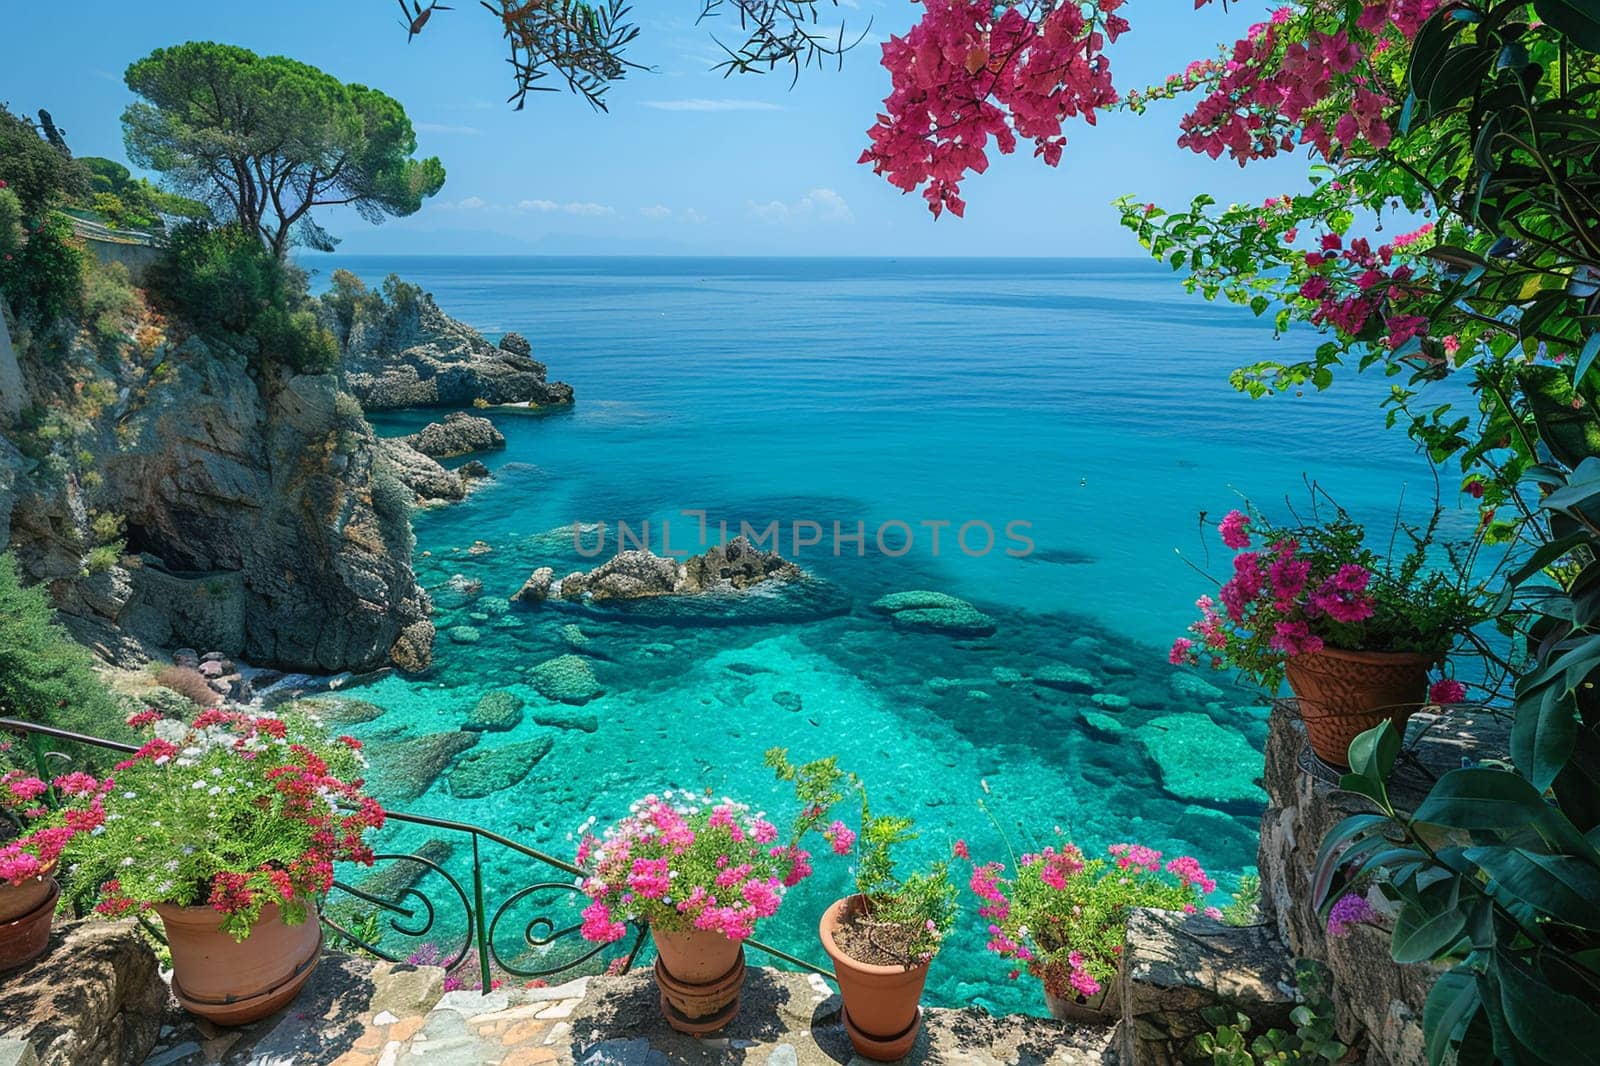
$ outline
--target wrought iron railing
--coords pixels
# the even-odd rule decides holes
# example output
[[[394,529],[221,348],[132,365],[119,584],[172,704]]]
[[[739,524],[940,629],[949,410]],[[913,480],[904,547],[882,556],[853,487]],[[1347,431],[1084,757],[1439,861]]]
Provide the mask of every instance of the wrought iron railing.
[[[500,833],[472,824],[386,809],[386,825],[444,832],[470,841],[470,888],[440,860],[423,849],[377,853],[373,872],[387,863],[389,874],[400,874],[405,863],[417,867],[389,881],[370,872],[353,884],[339,878],[320,908],[322,923],[342,941],[380,958],[399,963],[418,953],[389,951],[374,934],[380,922],[415,946],[433,944],[432,936],[459,936],[459,943],[437,953],[437,963],[453,973],[473,964],[482,991],[491,989],[496,971],[518,978],[543,979],[595,967],[606,947],[578,940],[568,955],[560,950],[578,934],[582,925],[540,905],[521,927],[515,954],[495,937],[502,925],[515,930],[520,909],[535,905],[539,895],[554,895],[573,905],[584,898],[578,883],[583,873],[576,865],[523,844]],[[70,754],[50,749],[49,741],[77,744],[130,755],[138,749],[130,744],[8,718],[0,718],[0,730],[25,737],[43,779],[60,774],[52,762],[71,761]],[[500,847],[551,872],[511,892],[490,911],[490,896],[496,889],[486,876],[485,846]],[[623,973],[633,966],[649,930],[641,923],[633,923],[632,936],[623,938],[627,953],[614,957],[608,965]],[[770,945],[748,939],[746,945],[794,967],[832,978],[831,971]],[[446,895],[422,891],[418,886],[432,877],[442,881]],[[436,900],[443,898],[454,921],[445,920]],[[357,913],[369,919],[361,930],[354,928]]]

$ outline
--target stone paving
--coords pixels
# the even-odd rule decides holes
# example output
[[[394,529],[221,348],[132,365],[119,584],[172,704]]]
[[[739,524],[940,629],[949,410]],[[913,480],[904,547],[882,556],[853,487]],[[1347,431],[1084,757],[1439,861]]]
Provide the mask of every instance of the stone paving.
[[[329,956],[291,1008],[252,1027],[222,1030],[170,1008],[158,1043],[144,1066],[567,1066],[651,1066],[748,1063],[754,1066],[829,1066],[865,1063],[853,1055],[840,1019],[837,996],[822,978],[754,967],[748,971],[741,1013],[724,1031],[700,1040],[672,1032],[659,1015],[656,987],[648,970],[619,977],[581,978],[557,987],[502,989],[485,996],[471,991],[442,992],[442,970]],[[924,1032],[906,1062],[1044,1066],[1087,1066],[1115,1062],[1113,1030],[1071,1026],[1036,1018],[992,1018],[979,1009],[926,1010]]]

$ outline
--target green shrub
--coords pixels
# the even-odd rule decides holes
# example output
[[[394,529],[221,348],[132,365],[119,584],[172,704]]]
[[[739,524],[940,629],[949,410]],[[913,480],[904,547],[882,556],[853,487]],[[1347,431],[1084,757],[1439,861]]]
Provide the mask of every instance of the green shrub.
[[[68,217],[53,211],[43,221],[28,227],[25,244],[10,260],[0,261],[0,294],[6,298],[15,314],[36,327],[46,327],[77,312],[81,306],[86,255]]]
[[[26,239],[21,202],[16,193],[8,189],[0,188],[0,277],[4,276],[8,264],[15,261],[21,255]]]
[[[83,572],[90,575],[105,572],[118,565],[125,548],[125,542],[120,540],[94,547],[84,556]]]
[[[124,336],[128,329],[130,320],[140,312],[141,302],[132,284],[126,267],[119,263],[103,263],[92,261],[84,277],[83,300],[84,322],[100,345],[104,346]]]
[[[338,340],[342,344],[347,343],[355,322],[361,317],[377,317],[383,313],[384,301],[381,294],[367,288],[360,278],[348,270],[335,269],[330,278],[331,288],[322,298],[324,304],[332,313]]]
[[[307,309],[287,311],[275,305],[263,310],[252,325],[249,333],[257,340],[263,360],[284,366],[297,373],[327,373],[337,366],[339,355],[338,345],[332,333],[321,326],[313,312]]]
[[[183,320],[203,335],[222,336],[251,350],[255,364],[264,368],[282,366],[298,373],[322,373],[337,364],[337,344],[331,333],[320,326],[308,305],[303,273],[285,265],[265,249],[255,235],[233,226],[212,227],[202,223],[186,223],[173,232],[164,261],[151,277],[152,286]]]
[[[94,672],[89,654],[54,621],[52,609],[40,587],[23,587],[13,555],[0,553],[0,713],[58,727],[105,736],[123,736],[126,732],[118,704]]]

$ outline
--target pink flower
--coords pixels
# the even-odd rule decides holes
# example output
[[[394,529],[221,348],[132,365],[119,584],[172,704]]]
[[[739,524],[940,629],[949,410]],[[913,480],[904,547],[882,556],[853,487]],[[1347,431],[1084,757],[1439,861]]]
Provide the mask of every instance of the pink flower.
[[[952,848],[953,855],[964,860],[970,860],[970,855],[968,846],[964,839],[958,839],[954,844]]]
[[[1462,703],[1467,700],[1467,692],[1465,687],[1461,682],[1447,678],[1434,682],[1429,688],[1429,702],[1440,704]]]
[[[1229,512],[1219,524],[1219,533],[1224,544],[1231,549],[1242,549],[1250,546],[1248,531],[1250,520],[1248,516],[1236,509]]]
[[[1363,895],[1352,893],[1343,896],[1334,904],[1330,911],[1326,927],[1330,936],[1343,937],[1356,925],[1373,920],[1377,917],[1376,913]]]
[[[626,927],[624,923],[613,920],[610,910],[605,903],[596,900],[583,909],[581,916],[583,920],[580,929],[580,935],[591,942],[608,943],[620,940],[626,933]]]
[[[1195,885],[1199,887],[1204,895],[1215,891],[1216,882],[1207,876],[1197,860],[1189,856],[1180,856],[1166,863],[1166,871],[1177,876],[1184,887]]]
[[[845,825],[842,821],[835,820],[823,833],[824,838],[830,842],[833,852],[840,856],[848,856],[852,851],[856,841],[856,833]]]
[[[1169,662],[1175,666],[1191,664],[1197,660],[1193,651],[1194,641],[1187,638],[1180,637],[1175,639],[1169,653]]]

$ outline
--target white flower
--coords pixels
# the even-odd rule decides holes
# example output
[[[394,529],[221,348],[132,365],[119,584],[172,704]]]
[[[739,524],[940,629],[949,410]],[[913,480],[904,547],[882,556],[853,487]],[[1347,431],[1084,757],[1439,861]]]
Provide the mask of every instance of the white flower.
[[[131,867],[135,864],[135,860],[131,857],[126,857],[121,860],[120,865],[125,868]]]
[[[137,798],[137,794],[132,791],[125,791],[122,798],[133,799]]]

